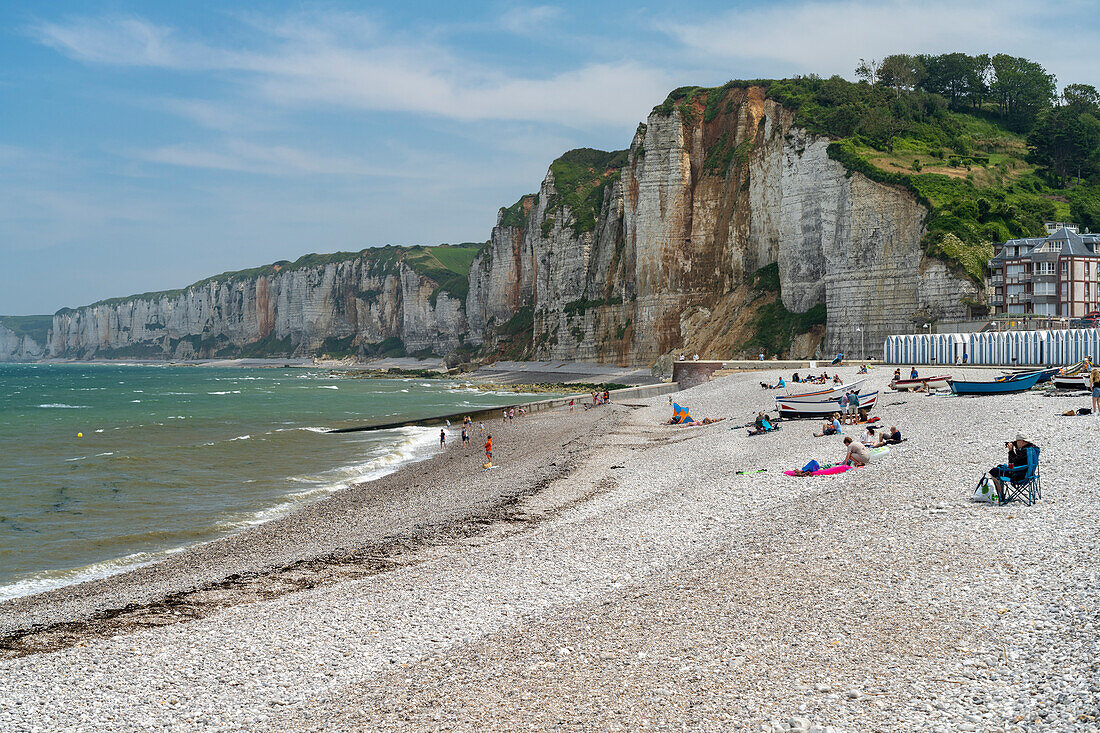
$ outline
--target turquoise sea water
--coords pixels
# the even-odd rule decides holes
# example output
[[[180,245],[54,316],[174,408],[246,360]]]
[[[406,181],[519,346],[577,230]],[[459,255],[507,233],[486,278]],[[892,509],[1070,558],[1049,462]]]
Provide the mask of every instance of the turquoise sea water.
[[[108,574],[275,517],[354,482],[382,475],[438,449],[438,427],[340,434],[327,434],[328,429],[361,424],[387,416],[395,421],[517,402],[517,395],[480,392],[452,381],[415,379],[354,379],[320,370],[100,365],[0,365],[0,600]]]

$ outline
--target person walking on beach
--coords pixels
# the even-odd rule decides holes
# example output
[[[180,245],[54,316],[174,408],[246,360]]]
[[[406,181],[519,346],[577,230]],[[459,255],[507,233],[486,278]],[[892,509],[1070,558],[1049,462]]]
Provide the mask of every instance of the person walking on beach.
[[[502,423],[507,423],[508,416],[508,412],[507,408],[503,408],[505,409],[502,409]]]
[[[574,399],[570,399],[569,403],[570,411],[570,412],[574,412]]]
[[[446,448],[446,430],[441,428],[440,435],[440,446],[441,450]]]
[[[469,437],[469,430],[464,424],[462,431],[461,437],[463,446],[465,450],[468,450],[470,438]]]
[[[492,465],[492,456],[493,446],[492,435],[488,434],[486,442],[484,446],[486,455],[486,459],[487,465]]]

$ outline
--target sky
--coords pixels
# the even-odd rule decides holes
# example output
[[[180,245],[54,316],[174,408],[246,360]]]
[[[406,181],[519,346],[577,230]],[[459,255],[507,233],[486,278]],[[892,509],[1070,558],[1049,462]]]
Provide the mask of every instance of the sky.
[[[487,240],[498,209],[537,189],[551,160],[572,147],[626,148],[638,123],[675,87],[808,74],[852,76],[858,60],[900,52],[1004,52],[1036,59],[1064,83],[1100,83],[1100,25],[1097,2],[829,0],[693,2],[460,3],[408,0],[398,3],[177,1],[7,0],[0,4],[0,314],[48,313],[109,297],[180,287],[216,273],[322,252],[379,246]]]

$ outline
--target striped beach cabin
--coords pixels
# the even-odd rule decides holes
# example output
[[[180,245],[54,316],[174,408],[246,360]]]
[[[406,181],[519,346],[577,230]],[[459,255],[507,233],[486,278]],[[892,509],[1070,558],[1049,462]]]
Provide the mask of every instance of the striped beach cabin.
[[[977,333],[923,334],[888,336],[884,344],[884,362],[891,364],[930,364],[953,365],[964,359],[968,364],[1010,366],[1063,366],[1091,357],[1094,363],[1100,363],[1100,329],[1088,329],[1023,331]]]

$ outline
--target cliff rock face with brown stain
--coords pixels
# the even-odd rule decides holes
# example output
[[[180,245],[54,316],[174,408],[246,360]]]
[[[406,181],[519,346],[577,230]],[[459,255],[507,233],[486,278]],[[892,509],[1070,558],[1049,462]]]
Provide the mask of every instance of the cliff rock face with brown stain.
[[[373,346],[398,340],[410,352],[428,349],[443,354],[467,343],[514,357],[613,361],[623,364],[649,364],[669,353],[696,352],[706,358],[731,358],[748,349],[755,335],[769,327],[761,318],[778,311],[784,319],[826,305],[828,323],[800,336],[787,333],[787,355],[801,357],[877,351],[886,334],[909,331],[914,313],[926,310],[946,319],[965,315],[964,298],[978,298],[976,286],[924,255],[921,244],[927,212],[908,191],[849,172],[827,155],[828,141],[795,126],[793,113],[767,98],[762,87],[728,88],[709,111],[700,104],[656,108],[625,151],[574,150],[554,161],[538,192],[501,211],[488,243],[475,256],[468,277],[439,263],[411,267],[414,248],[383,248],[336,260],[321,258],[210,279],[182,291],[119,299],[56,314],[46,351],[50,356],[79,358],[129,356],[172,358],[253,355],[371,354]],[[758,293],[750,284],[754,272],[775,264],[780,288]],[[8,337],[8,351],[31,352]]]
[[[730,358],[744,345],[746,333],[737,327],[738,310],[748,304],[743,291],[748,278],[763,266],[778,263],[783,306],[796,314],[823,303],[829,311],[823,340],[793,339],[792,356],[859,352],[861,342],[873,353],[887,334],[909,331],[913,314],[923,308],[949,317],[966,315],[962,297],[978,297],[974,285],[953,275],[940,261],[926,258],[921,247],[926,211],[908,191],[851,173],[826,155],[829,141],[793,126],[793,113],[765,97],[763,88],[729,89],[719,113],[706,122],[703,108],[654,112],[636,134],[622,167],[608,176],[599,215],[590,231],[575,232],[578,213],[562,203],[562,182],[551,168],[524,227],[497,227],[476,278],[471,277],[470,322],[489,325],[477,338],[495,340],[492,321],[526,306],[533,311],[532,351],[535,358],[575,358],[646,364],[669,352],[688,351],[716,358]],[[534,289],[503,292],[493,282],[535,283]]]

